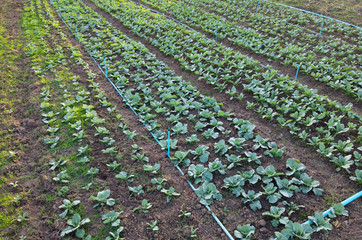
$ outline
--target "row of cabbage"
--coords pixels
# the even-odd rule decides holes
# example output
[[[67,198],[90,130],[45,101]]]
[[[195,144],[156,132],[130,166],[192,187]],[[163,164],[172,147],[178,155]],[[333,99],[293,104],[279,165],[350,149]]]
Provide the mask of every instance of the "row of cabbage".
[[[195,192],[200,196],[202,204],[209,205],[215,200],[221,200],[223,196],[221,188],[225,188],[232,193],[255,211],[271,207],[274,211],[276,206],[271,206],[291,197],[300,192],[305,194],[311,192],[320,195],[323,191],[318,188],[319,182],[311,179],[304,171],[306,167],[294,159],[289,159],[284,166],[279,162],[277,168],[269,163],[274,162],[272,158],[282,158],[284,148],[278,148],[276,143],[257,135],[254,131],[255,126],[246,120],[234,117],[233,113],[222,111],[222,104],[217,102],[214,98],[202,95],[197,89],[174,74],[164,63],[158,60],[142,45],[132,40],[114,28],[98,14],[78,1],[69,1],[65,0],[56,2],[54,6],[59,7],[66,22],[75,32],[78,28],[78,39],[98,62],[107,62],[104,66],[108,75],[114,82],[127,101],[137,113],[140,119],[153,134],[165,151],[168,147],[167,131],[169,126],[171,134],[170,145],[172,161],[187,171],[189,177],[198,187]],[[287,168],[279,173],[278,168]],[[288,222],[288,218],[284,218],[284,225]]]
[[[361,29],[347,24],[340,23],[337,21],[301,11],[282,6],[263,0],[253,0],[249,1],[239,0],[224,0],[222,1],[218,1],[222,5],[227,4],[234,8],[238,8],[241,15],[247,16],[251,18],[255,17],[259,17],[267,19],[276,19],[290,23],[305,31],[311,30],[319,34],[322,27],[322,34],[340,37],[353,42],[356,43],[361,40]],[[217,2],[212,0],[210,2]],[[256,10],[258,11],[256,15]]]
[[[221,9],[219,15],[203,11],[200,7],[205,7],[211,4],[210,1],[196,1],[192,0],[173,2],[169,2],[158,0],[145,0],[143,2],[165,13],[169,13],[172,8],[172,16],[190,26],[199,28],[208,33],[212,34],[216,34],[219,39],[227,38],[235,47],[240,46],[267,57],[274,60],[280,61],[283,65],[292,66],[296,69],[300,66],[300,71],[304,73],[312,76],[315,80],[320,81],[336,89],[340,89],[345,90],[346,94],[354,98],[362,99],[362,74],[361,70],[358,66],[362,63],[361,50],[357,45],[350,45],[332,37],[327,40],[318,38],[315,34],[303,33],[298,29],[291,31],[285,31],[288,25],[280,23],[275,23],[268,27],[261,24],[250,24],[247,29],[223,18],[231,14],[239,15],[238,11],[233,12],[229,10]],[[266,24],[265,21],[260,21]]]
[[[163,16],[151,13],[150,11],[131,2],[108,0],[93,0],[98,6],[111,14],[138,35],[145,38],[167,55],[171,55],[178,60],[182,67],[199,75],[201,80],[230,95],[230,99],[242,100],[246,91],[252,94],[256,102],[248,102],[248,107],[255,110],[266,119],[276,121],[282,126],[288,128],[291,133],[314,147],[324,156],[331,159],[337,166],[337,170],[344,169],[349,173],[351,168],[354,172],[356,167],[360,167],[361,153],[359,146],[362,134],[360,123],[350,111],[350,106],[343,106],[319,95],[314,91],[300,84],[291,82],[288,77],[278,75],[276,71],[263,69],[253,60],[195,32],[189,30],[185,27]]]
[[[129,127],[122,120],[120,115],[115,116],[115,108],[107,99],[106,95],[95,81],[97,75],[93,73],[88,64],[81,58],[82,54],[70,44],[65,34],[61,32],[60,24],[55,19],[53,12],[46,0],[33,0],[25,9],[22,25],[25,30],[25,35],[29,42],[25,48],[27,56],[32,60],[32,68],[43,85],[40,95],[40,104],[42,120],[47,129],[47,136],[44,140],[44,144],[50,149],[49,171],[53,182],[58,185],[58,193],[54,192],[58,197],[63,199],[58,207],[60,218],[66,220],[67,225],[60,233],[60,237],[65,238],[72,236],[78,239],[92,240],[92,236],[87,233],[96,231],[87,227],[98,219],[85,217],[90,215],[90,211],[85,210],[88,204],[83,201],[78,200],[80,196],[79,191],[83,192],[96,204],[92,207],[97,208],[97,215],[105,225],[100,227],[106,229],[103,239],[110,240],[123,239],[124,228],[121,224],[121,218],[122,211],[117,211],[119,200],[111,197],[111,191],[107,189],[100,191],[94,196],[89,192],[105,187],[97,183],[102,170],[89,165],[98,165],[93,157],[98,154],[92,149],[95,143],[89,140],[90,135],[96,136],[97,144],[102,145],[103,163],[110,161],[107,165],[111,171],[115,172],[121,168],[124,162],[116,162],[119,142],[113,139],[109,130],[107,121],[98,114],[103,109],[107,109],[109,116],[121,122],[124,139],[123,143],[128,142],[135,143],[136,132],[131,132]],[[162,178],[162,174],[158,163],[151,165],[150,161],[137,144],[133,144],[131,149],[126,150],[133,153],[132,159],[142,155],[144,160],[138,162],[143,165],[140,170],[163,179],[161,187],[156,189],[165,194],[169,203],[171,198],[181,195],[171,187],[166,190],[167,180]],[[135,164],[130,172],[122,171],[114,175],[115,179],[120,179],[127,183],[130,196],[138,196],[145,193],[146,185],[131,186],[138,181],[134,174],[139,171]],[[82,67],[89,77],[87,81],[92,92],[87,91],[86,87],[81,84],[80,79],[71,68],[74,64]],[[134,212],[141,210],[147,213],[154,206],[144,198],[139,206],[134,208]],[[158,231],[157,220],[149,224],[149,230]],[[53,31],[57,34],[52,36],[52,43],[56,48],[50,47],[47,38]],[[73,178],[79,178],[79,174],[86,184],[81,187],[78,182],[74,182]],[[150,190],[157,182],[157,178],[152,178],[147,185]],[[102,233],[97,233],[98,237]]]

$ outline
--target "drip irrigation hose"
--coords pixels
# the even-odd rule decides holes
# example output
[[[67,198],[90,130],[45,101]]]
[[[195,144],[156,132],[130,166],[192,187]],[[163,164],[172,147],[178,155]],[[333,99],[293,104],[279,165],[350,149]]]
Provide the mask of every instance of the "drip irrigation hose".
[[[165,16],[165,17],[170,19],[180,24],[193,31],[198,33],[199,32],[190,27],[186,24],[179,21],[174,18],[167,15],[163,13],[148,7],[144,5],[139,2],[139,4],[138,5],[143,7],[151,11],[152,12]],[[298,73],[300,68],[301,64],[300,64],[297,69],[297,70],[294,82],[296,82]],[[268,70],[270,70],[268,67],[260,63],[258,63],[260,66]],[[351,112],[353,115],[355,117],[360,120],[361,120],[361,117],[352,112]],[[216,42],[217,40],[217,28],[216,30]],[[309,30],[317,34],[319,34],[320,33],[315,32],[311,30]],[[281,76],[281,74],[277,73],[278,76]],[[133,3],[133,2],[134,1],[130,0],[129,1]],[[206,37],[206,38],[210,39],[207,37]],[[286,23],[289,24],[291,23]],[[298,27],[300,28],[299,25]]]
[[[352,196],[348,198],[341,202],[342,205],[345,206],[350,203],[362,196],[362,191],[358,192]],[[323,217],[329,216],[327,215],[331,212],[331,208],[323,212]],[[314,223],[309,220],[305,222],[301,225],[307,224],[311,225]],[[274,240],[277,240],[277,238],[274,238]]]
[[[344,24],[349,25],[356,28],[360,30],[362,30],[362,28],[358,26],[336,19],[326,16],[309,11],[302,9],[286,5],[274,2],[269,1],[267,0],[263,0],[266,2],[271,3],[277,5],[278,5],[300,11],[311,14],[321,17],[338,22]]]
[[[105,67],[106,71],[105,73],[102,68],[94,58],[91,53],[86,50],[86,51],[97,65],[98,67],[106,78],[110,83],[112,86],[122,98],[134,113],[137,117],[138,116],[137,112],[133,109],[133,107],[129,104],[115,84],[114,85],[113,81],[108,78],[107,70],[106,66],[105,64]],[[212,211],[208,205],[204,205],[207,210],[211,213],[211,215],[224,232],[230,240],[234,240],[233,236],[228,231],[218,218]],[[73,35],[77,38],[79,36],[76,36],[69,26],[65,21],[62,16],[59,7],[59,11],[58,14],[61,19],[63,22],[68,28]],[[161,144],[154,134],[149,130],[144,122],[140,119],[139,119],[150,133],[156,141],[161,147],[162,148]],[[169,153],[170,143],[170,131],[168,131],[168,149],[167,154],[170,160],[172,161],[171,157]],[[192,189],[195,193],[196,195],[196,189],[191,182],[187,179],[186,180],[187,182]],[[175,168],[179,171],[182,176],[186,176],[185,175],[178,165],[174,164]],[[54,6],[52,0],[51,2],[54,8]],[[188,28],[194,31],[196,31],[190,28]],[[104,58],[104,61],[106,65],[106,63]],[[78,40],[79,42],[79,37]]]
[[[341,202],[342,205],[345,206],[350,203],[362,196],[362,191],[361,191],[357,193]],[[330,213],[332,208],[329,209],[323,212],[323,217],[327,217],[329,213]],[[302,224],[311,224],[309,225],[313,224],[310,220],[307,221]]]
[[[98,67],[112,86],[122,98],[125,102],[130,108],[136,116],[138,116],[137,112],[133,108],[126,100],[123,95],[120,91],[115,85],[112,80],[109,79],[107,75],[89,51],[86,51],[97,65]],[[212,216],[230,240],[235,240],[218,218],[212,211],[208,205],[204,205],[206,209],[210,212]],[[354,195],[347,199],[341,202],[344,206],[352,202],[362,196],[362,190]],[[141,4],[139,5],[148,9],[154,12],[165,16],[185,26],[191,30],[196,31],[185,24],[179,21],[164,14],[149,8]],[[159,145],[162,147],[161,143],[159,141],[153,133],[153,132],[149,130],[144,122],[139,119],[144,125],[149,132]],[[75,35],[69,26],[64,20],[61,13],[59,8],[58,14],[62,21],[68,28],[75,37]],[[185,179],[195,193],[196,190],[192,183],[187,179]],[[179,171],[182,176],[184,176],[183,172],[178,165],[174,164],[175,168]],[[331,209],[329,209],[322,213],[324,217],[330,213]],[[168,131],[168,148],[169,150],[170,144],[170,131]],[[313,224],[309,220],[302,224]],[[264,68],[268,69],[265,65],[259,64]],[[354,114],[354,116],[361,120],[360,117]],[[168,150],[168,157],[172,160]],[[76,37],[79,41],[78,33]],[[53,1],[51,2],[54,8]]]

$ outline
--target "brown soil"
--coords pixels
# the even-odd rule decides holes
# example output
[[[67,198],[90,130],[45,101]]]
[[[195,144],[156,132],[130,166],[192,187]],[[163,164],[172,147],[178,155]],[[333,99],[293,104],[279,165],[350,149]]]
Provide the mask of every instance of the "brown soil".
[[[99,115],[107,120],[109,128],[113,132],[112,137],[121,143],[123,160],[122,164],[137,172],[143,166],[130,160],[130,145],[136,143],[143,148],[152,163],[160,162],[163,177],[168,179],[169,186],[174,186],[177,192],[182,192],[181,196],[172,200],[169,204],[165,204],[165,196],[150,190],[140,197],[130,197],[126,183],[115,181],[114,174],[105,165],[111,159],[105,159],[101,151],[102,147],[90,131],[88,140],[93,150],[93,157],[98,161],[93,161],[90,166],[99,168],[100,172],[97,184],[104,184],[111,190],[112,196],[123,207],[122,224],[126,228],[125,239],[186,239],[190,233],[188,225],[199,229],[197,233],[200,239],[227,239],[205,208],[199,204],[197,198],[185,181],[166,157],[166,155],[151,138],[148,132],[129,108],[125,105],[109,83],[104,78],[100,77],[96,80],[109,97],[109,101],[116,105],[127,125],[142,136],[133,141],[126,140],[124,136],[117,127],[119,123],[109,117],[107,111],[103,108],[97,108]],[[58,189],[51,180],[47,165],[42,158],[46,150],[38,133],[44,133],[39,112],[39,103],[33,99],[39,95],[41,87],[35,76],[31,74],[30,65],[23,52],[21,52],[22,60],[19,60],[18,71],[28,72],[28,77],[18,88],[17,95],[13,98],[20,98],[22,103],[14,114],[19,124],[14,124],[15,129],[13,136],[15,140],[10,144],[23,143],[26,149],[19,153],[21,161],[11,165],[0,174],[2,175],[9,171],[14,172],[16,177],[26,179],[20,182],[25,192],[31,190],[27,197],[20,202],[19,206],[29,213],[30,219],[27,223],[27,229],[21,228],[20,233],[28,235],[28,239],[60,239],[59,235],[61,230],[65,228],[65,222],[56,218],[61,199],[49,201],[40,197],[43,193],[56,195]],[[336,173],[333,166],[308,147],[301,144],[297,141],[286,131],[262,119],[255,113],[245,110],[245,102],[239,105],[229,100],[222,94],[215,91],[209,86],[197,80],[197,77],[189,72],[181,70],[177,61],[164,55],[155,47],[132,33],[116,20],[93,5],[88,1],[84,1],[95,9],[116,27],[133,39],[141,42],[161,60],[168,64],[179,76],[197,86],[200,91],[212,95],[222,102],[227,110],[236,112],[237,117],[250,120],[257,126],[256,132],[277,142],[279,146],[287,146],[285,159],[289,157],[299,158],[307,167],[309,175],[321,182],[322,188],[326,190],[325,199],[302,195],[297,195],[297,201],[309,207],[309,211],[322,211],[326,209],[328,203],[341,201],[359,190],[344,175]],[[227,226],[231,232],[239,224],[253,223],[257,225],[258,218],[248,207],[240,207],[240,202],[233,198],[226,198],[214,206],[217,215]],[[358,239],[362,222],[360,215],[362,205],[360,200],[347,206],[351,216],[338,219],[341,223],[340,227],[334,229],[328,236],[320,235],[316,239]],[[24,4],[23,0],[7,0],[4,4],[10,5],[14,11],[0,12],[6,16],[7,28],[12,30],[12,35],[19,36],[21,32],[19,26],[20,14]],[[73,46],[79,47],[83,54],[83,58],[90,66],[92,70],[101,76],[101,72],[92,60],[76,41],[64,25],[64,30]],[[138,213],[134,214],[131,209],[139,205],[143,198],[147,198],[154,206],[149,214]],[[92,214],[97,212],[92,207],[92,202],[88,200],[90,194],[79,192],[75,192],[68,196],[80,199],[87,204],[86,209]],[[145,229],[147,223],[158,219],[161,232],[154,234]],[[81,84],[87,85],[85,72],[81,68],[74,65],[71,70],[82,78]],[[181,208],[192,212],[191,218],[181,221],[178,217]],[[271,234],[272,227],[267,225],[265,235],[258,233],[255,239],[264,239]],[[239,213],[242,217],[221,211],[223,207]],[[135,186],[140,183],[145,184],[147,189],[153,187],[140,179],[130,185]],[[89,232],[93,235],[101,224],[99,219],[94,229]],[[9,231],[9,239],[13,239],[15,232]],[[148,182],[152,177],[146,175]],[[7,187],[6,191],[15,191]]]
[[[338,102],[345,106],[350,103],[354,104],[352,110],[359,115],[362,115],[362,102],[352,97],[347,96],[345,91],[341,89],[335,89],[329,86],[323,82],[316,81],[312,76],[303,74],[301,71],[298,75],[297,80],[299,82],[311,89],[317,89],[319,94],[323,96],[326,96],[330,99]],[[261,64],[265,66],[269,66],[279,72],[279,74],[285,75],[290,77],[290,79],[294,79],[296,75],[296,68],[290,66],[286,66],[280,63],[280,61],[270,59],[249,49],[245,49],[234,44],[225,38],[226,39],[220,39],[217,41],[230,48],[234,51],[241,53],[250,57],[256,60]],[[189,26],[211,39],[215,38],[215,36],[205,31],[200,28],[193,26]],[[218,15],[220,14],[205,8],[202,10]],[[142,3],[146,6],[152,9],[152,6]],[[243,26],[240,22],[236,24],[243,27]],[[244,26],[245,28],[250,26]],[[321,59],[323,56],[320,56]]]

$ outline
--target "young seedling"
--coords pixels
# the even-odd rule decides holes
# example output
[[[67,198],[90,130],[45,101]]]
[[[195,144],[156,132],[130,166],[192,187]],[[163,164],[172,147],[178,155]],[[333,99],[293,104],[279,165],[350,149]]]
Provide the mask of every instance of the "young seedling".
[[[163,188],[167,181],[166,179],[162,178],[159,177],[159,178],[156,179],[156,178],[151,179],[151,183],[153,184],[157,184],[157,190],[161,190]]]
[[[150,226],[146,228],[153,231],[154,231],[154,232],[159,230],[159,227],[157,226],[158,222],[156,219],[155,221],[151,223],[147,223],[147,225]]]
[[[64,219],[66,217],[68,213],[73,214],[73,207],[77,206],[78,204],[79,206],[80,200],[76,200],[72,202],[67,199],[64,199],[63,202],[63,204],[59,206],[59,209],[65,209],[60,215],[59,214],[60,218]]]
[[[197,228],[194,229],[193,226],[191,226],[190,231],[190,239],[198,239],[198,237],[196,233],[196,231],[199,229]]]
[[[171,187],[168,189],[163,188],[161,191],[161,192],[166,194],[167,196],[166,201],[167,203],[171,201],[172,199],[172,197],[179,196],[182,194],[175,192],[175,189],[172,187]]]
[[[122,227],[120,227],[114,232],[109,232],[110,236],[109,236],[104,240],[123,240],[125,239],[120,236],[124,228],[125,227],[120,226]]]
[[[113,206],[115,204],[115,200],[112,198],[107,199],[110,195],[110,190],[103,190],[105,191],[98,192],[97,197],[92,196],[89,198],[98,202],[92,207],[97,208],[98,206],[102,206],[105,205],[105,204],[109,206]]]
[[[63,237],[68,234],[75,232],[76,237],[81,238],[83,238],[85,235],[85,231],[82,227],[86,224],[90,222],[90,220],[89,218],[81,219],[80,215],[77,213],[73,215],[72,219],[70,219],[67,221],[68,227],[62,231],[60,236]],[[91,239],[89,235],[86,239]]]
[[[153,166],[149,164],[143,165],[143,168],[145,172],[149,172],[153,174],[157,174],[159,169],[160,169],[160,164],[157,163],[153,165]]]
[[[130,197],[131,196],[133,196],[133,194],[137,194],[137,196],[139,196],[144,193],[143,186],[141,185],[133,187],[128,186],[128,188],[131,193]]]
[[[189,212],[186,210],[180,210],[181,214],[177,216],[179,217],[182,218],[186,219],[184,218],[187,218],[191,216],[191,212]]]
[[[245,225],[238,225],[236,230],[234,232],[234,236],[239,239],[245,240],[249,240],[251,239],[255,232],[255,227],[249,224]]]
[[[17,219],[17,221],[21,223],[27,220],[28,214],[29,213],[25,212],[23,214],[18,216]]]
[[[133,212],[140,210],[144,211],[142,212],[144,213],[148,213],[150,208],[152,207],[152,204],[148,202],[148,200],[147,199],[143,199],[141,204],[142,205],[133,209]]]
[[[106,224],[110,223],[112,227],[116,227],[120,226],[120,219],[117,218],[120,216],[121,212],[109,211],[111,212],[106,213],[103,215],[102,216],[102,220],[104,224]]]
[[[105,164],[113,171],[117,170],[117,168],[118,168],[123,164],[117,163],[117,161],[113,161],[113,162],[109,164]]]
[[[130,174],[129,176],[127,173],[128,172],[122,171],[120,173],[115,176],[115,177],[119,179],[124,180],[130,183],[133,182],[134,179],[134,175]]]

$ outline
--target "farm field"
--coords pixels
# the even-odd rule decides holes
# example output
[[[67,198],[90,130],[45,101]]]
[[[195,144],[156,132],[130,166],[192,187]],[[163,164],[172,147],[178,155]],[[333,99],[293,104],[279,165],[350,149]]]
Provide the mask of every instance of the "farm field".
[[[362,239],[362,120],[362,32],[358,5],[351,1],[326,3],[324,8],[313,1],[276,1],[348,22],[347,24],[265,1],[207,0],[2,0],[0,4],[0,232],[0,240],[17,239],[264,239]]]

